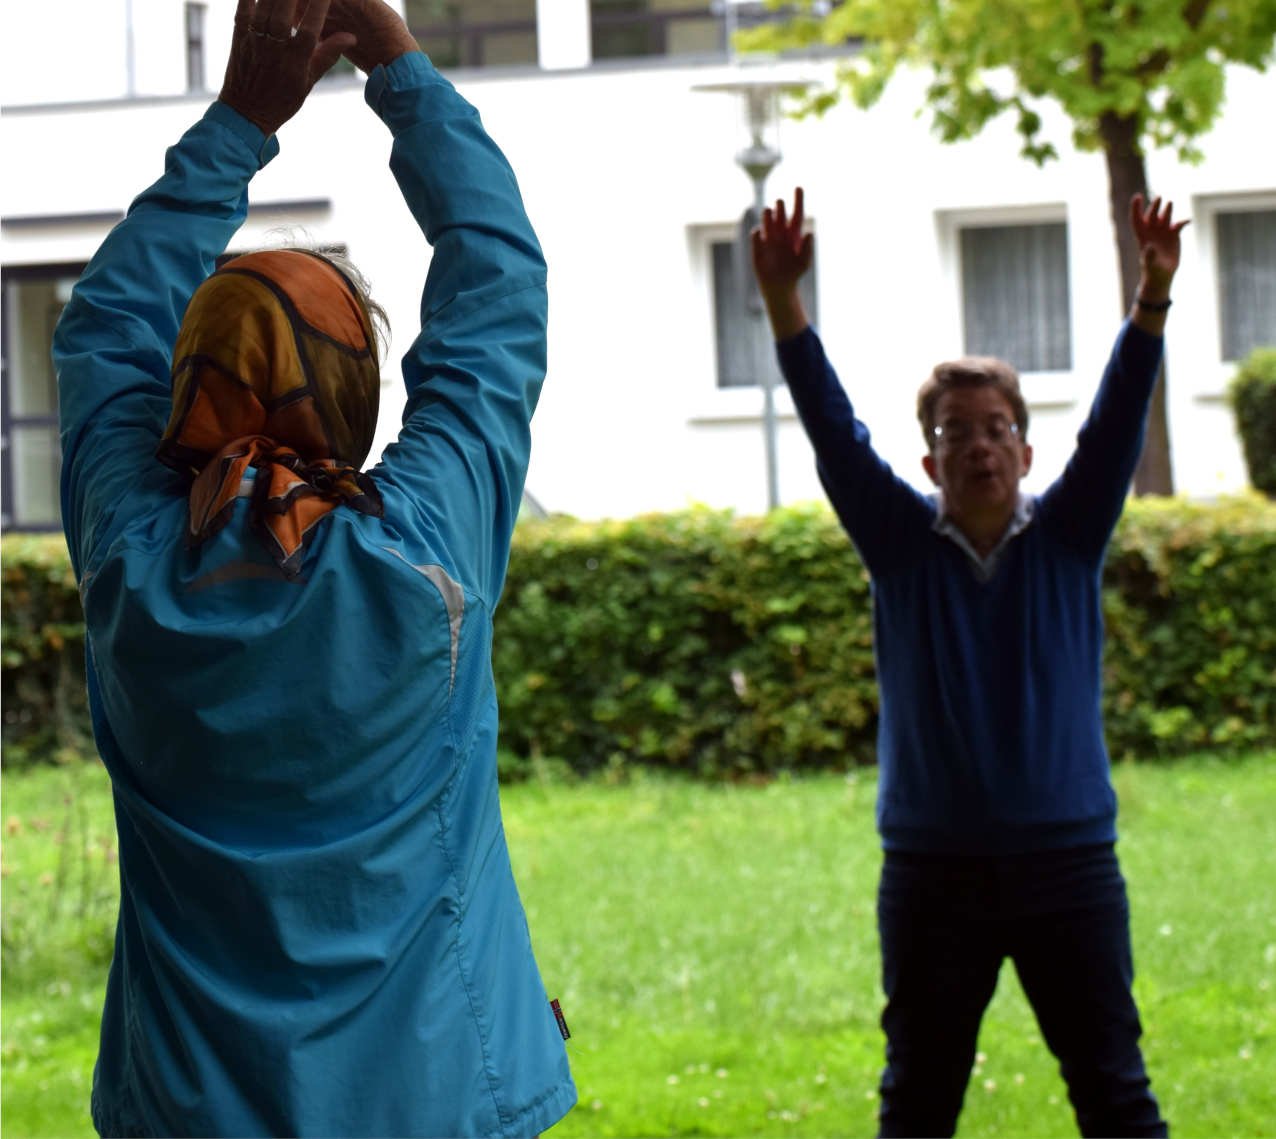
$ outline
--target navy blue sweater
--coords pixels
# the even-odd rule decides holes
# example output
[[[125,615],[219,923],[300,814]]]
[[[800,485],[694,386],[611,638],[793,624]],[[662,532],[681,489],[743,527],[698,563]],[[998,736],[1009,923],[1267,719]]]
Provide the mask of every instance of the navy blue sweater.
[[[1162,341],[1127,323],[1122,327],[1075,451],[1058,479],[1035,501],[1031,522],[1006,544],[986,581],[961,546],[935,529],[938,504],[899,478],[877,454],[812,329],[777,345],[780,364],[817,457],[818,470],[829,499],[871,574],[880,701],[878,824],[885,848],[945,853],[1010,853],[1115,841],[1116,805],[1102,729],[1100,700],[1102,655],[1101,574],[1104,550],[1121,511],[1141,448],[1146,412],[1161,357]]]

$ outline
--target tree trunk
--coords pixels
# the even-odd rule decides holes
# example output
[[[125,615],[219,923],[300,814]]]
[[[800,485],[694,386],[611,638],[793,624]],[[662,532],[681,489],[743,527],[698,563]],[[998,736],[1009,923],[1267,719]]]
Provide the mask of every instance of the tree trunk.
[[[1137,242],[1130,228],[1128,216],[1130,198],[1136,193],[1147,195],[1146,167],[1138,145],[1138,124],[1136,118],[1108,113],[1101,117],[1100,128],[1108,174],[1110,206],[1120,270],[1122,311],[1128,313],[1133,303],[1140,278],[1140,266]],[[1150,407],[1144,446],[1134,477],[1134,492],[1138,495],[1171,495],[1173,486],[1166,404],[1166,371],[1163,359]]]

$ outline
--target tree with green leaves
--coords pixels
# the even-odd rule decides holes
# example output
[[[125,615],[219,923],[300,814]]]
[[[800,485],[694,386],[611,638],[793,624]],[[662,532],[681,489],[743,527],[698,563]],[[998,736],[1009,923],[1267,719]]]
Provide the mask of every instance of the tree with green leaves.
[[[1185,161],[1201,159],[1196,142],[1211,128],[1223,103],[1226,66],[1240,63],[1264,71],[1276,43],[1276,1],[1263,0],[846,0],[833,6],[808,0],[767,0],[768,6],[794,9],[788,20],[739,34],[739,46],[746,51],[779,51],[855,43],[861,48],[838,67],[838,85],[809,97],[806,109],[822,113],[846,95],[862,109],[873,106],[900,65],[928,66],[932,77],[925,96],[939,137],[947,143],[973,138],[993,119],[1008,111],[1015,116],[1023,156],[1041,165],[1058,154],[1044,133],[1039,108],[1051,100],[1071,119],[1073,143],[1081,150],[1101,150],[1105,157],[1124,309],[1131,305],[1139,277],[1137,246],[1125,220],[1132,195],[1148,193],[1144,151],[1147,146],[1172,146]],[[1173,491],[1163,373],[1153,401],[1144,451],[1135,478],[1135,493],[1169,494]]]

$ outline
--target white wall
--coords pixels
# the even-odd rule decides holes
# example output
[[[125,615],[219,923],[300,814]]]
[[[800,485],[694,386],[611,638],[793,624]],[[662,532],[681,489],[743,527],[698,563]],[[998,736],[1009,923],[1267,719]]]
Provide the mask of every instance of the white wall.
[[[704,235],[729,232],[752,193],[736,164],[738,118],[728,96],[692,92],[692,86],[730,78],[728,66],[455,74],[514,164],[551,273],[550,373],[536,421],[529,489],[546,507],[588,517],[673,509],[696,501],[753,513],[766,502],[759,394],[715,389],[712,312]],[[1118,286],[1102,159],[1069,151],[1066,128],[1053,130],[1063,159],[1040,170],[1020,159],[1011,125],[996,125],[975,142],[941,147],[914,113],[923,83],[903,76],[871,114],[842,106],[823,119],[784,124],[784,159],[769,184],[772,196],[803,183],[816,230],[821,334],[885,457],[921,486],[921,441],[912,410],[917,387],[934,363],[962,351],[952,223],[975,211],[1052,209],[1069,221],[1075,368],[1066,376],[1025,377],[1037,463],[1028,487],[1038,490],[1061,467],[1087,406],[1119,321]],[[1276,207],[1276,162],[1253,140],[1269,136],[1276,77],[1233,71],[1227,107],[1199,166],[1184,166],[1162,151],[1148,160],[1152,186],[1198,217],[1188,229],[1168,341],[1173,458],[1179,489],[1198,496],[1239,489],[1245,478],[1230,414],[1219,398],[1228,370],[1219,361],[1214,273],[1207,221],[1210,206],[1234,194]],[[396,328],[378,438],[388,442],[398,423],[397,360],[409,343],[428,254],[388,174],[389,135],[362,103],[362,83],[352,78],[327,83],[280,136],[283,153],[253,182],[253,204],[327,198],[332,207],[297,217],[317,240],[343,242],[371,279]],[[208,96],[177,97],[59,110],[5,108],[0,138],[7,160],[3,211],[7,219],[120,209],[162,170],[163,150],[203,111]],[[1,252],[6,265],[82,260],[93,253],[103,225],[5,225]],[[807,444],[781,391],[780,490],[785,502],[821,497]],[[264,241],[275,218],[251,222],[234,245],[242,249]],[[15,35],[5,36],[5,100],[18,82],[7,72]],[[180,4],[134,0],[136,11],[147,5],[180,11]]]

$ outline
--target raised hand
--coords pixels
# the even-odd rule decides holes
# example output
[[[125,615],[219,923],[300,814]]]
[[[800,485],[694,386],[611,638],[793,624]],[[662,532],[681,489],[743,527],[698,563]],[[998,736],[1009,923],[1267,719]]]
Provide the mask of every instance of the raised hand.
[[[1160,300],[1162,294],[1168,296],[1170,283],[1180,264],[1181,249],[1180,232],[1189,223],[1186,219],[1176,223],[1172,221],[1173,203],[1168,201],[1162,207],[1162,200],[1158,195],[1148,204],[1141,194],[1135,194],[1130,202],[1130,222],[1139,247],[1142,277],[1142,294]]]
[[[337,62],[342,53],[355,47],[355,36],[341,29],[324,35],[330,0],[238,0],[229,61],[219,99],[253,122],[269,136],[298,111],[316,82]]]
[[[381,0],[332,0],[324,28],[324,35],[347,33],[353,36],[357,42],[345,50],[346,55],[356,67],[368,74],[379,65],[388,64],[401,55],[418,49],[417,42],[396,10]]]
[[[777,200],[775,207],[764,209],[760,224],[751,234],[751,248],[753,267],[776,339],[786,339],[803,330],[809,324],[798,293],[798,281],[810,268],[813,258],[813,234],[803,234],[804,208],[804,190],[799,186],[795,189],[792,217],[788,216],[784,200]]]
[[[751,239],[754,270],[761,290],[795,287],[798,280],[810,267],[813,255],[813,235],[802,233],[804,214],[804,190],[799,186],[794,193],[793,217],[788,218],[784,199],[778,199],[774,208],[764,209],[760,225],[752,231]]]

